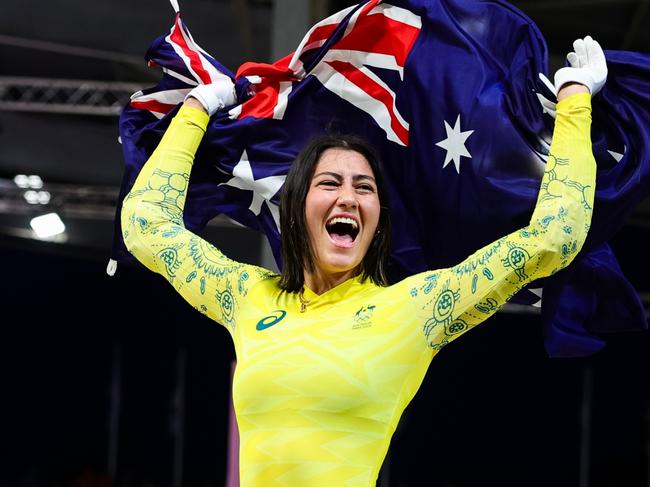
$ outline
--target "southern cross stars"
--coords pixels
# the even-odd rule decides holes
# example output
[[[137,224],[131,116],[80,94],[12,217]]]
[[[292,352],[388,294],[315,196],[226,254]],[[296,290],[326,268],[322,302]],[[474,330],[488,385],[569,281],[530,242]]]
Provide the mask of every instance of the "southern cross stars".
[[[447,166],[450,161],[453,160],[457,173],[460,173],[460,158],[463,156],[470,158],[472,157],[465,147],[465,143],[468,138],[474,131],[472,130],[461,132],[460,129],[460,115],[459,113],[453,128],[444,120],[447,138],[435,144],[447,151],[444,163],[443,164],[443,168]]]
[[[277,193],[284,183],[287,175],[272,176],[258,179],[254,179],[252,169],[245,149],[240,159],[233,171],[233,178],[227,182],[221,184],[247,191],[253,191],[252,200],[248,209],[258,216],[260,215],[263,204],[265,201],[279,230],[279,210],[278,206],[271,202],[271,198]]]

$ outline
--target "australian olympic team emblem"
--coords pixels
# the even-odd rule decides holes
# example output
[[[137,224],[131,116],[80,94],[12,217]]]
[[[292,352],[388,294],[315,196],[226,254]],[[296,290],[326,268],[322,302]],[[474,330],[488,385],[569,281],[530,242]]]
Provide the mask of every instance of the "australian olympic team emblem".
[[[371,318],[376,306],[372,305],[364,306],[357,311],[354,318],[355,322],[363,322],[367,321]]]
[[[513,269],[519,280],[524,280],[528,278],[525,272],[525,266],[530,259],[530,257],[526,250],[520,247],[510,244],[509,243],[510,248],[506,258],[502,259],[504,267]]]
[[[372,317],[376,307],[375,305],[365,305],[360,308],[355,314],[353,319],[354,323],[351,329],[355,329],[366,328],[372,326]]]
[[[233,325],[234,311],[236,302],[232,293],[231,287],[229,283],[224,291],[216,291],[216,300],[220,307],[222,314],[223,320],[227,322],[229,325]]]

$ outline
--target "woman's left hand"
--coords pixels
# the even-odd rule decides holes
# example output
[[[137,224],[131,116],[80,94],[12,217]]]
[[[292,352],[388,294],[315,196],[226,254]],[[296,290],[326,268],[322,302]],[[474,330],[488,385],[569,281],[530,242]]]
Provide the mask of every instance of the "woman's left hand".
[[[561,93],[567,85],[570,87],[576,83],[586,87],[593,97],[604,86],[607,76],[607,65],[603,50],[597,41],[588,36],[583,39],[578,39],[573,43],[574,51],[567,54],[567,60],[570,66],[559,69],[555,74],[554,80],[559,102]],[[565,91],[563,97],[568,96]]]

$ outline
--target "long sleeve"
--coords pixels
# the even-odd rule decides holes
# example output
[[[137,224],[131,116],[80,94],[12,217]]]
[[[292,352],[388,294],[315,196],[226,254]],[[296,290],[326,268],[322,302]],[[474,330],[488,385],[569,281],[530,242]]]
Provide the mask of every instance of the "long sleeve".
[[[143,167],[130,192],[124,201],[121,217],[124,241],[128,249],[143,265],[165,277],[186,300],[198,310],[224,325],[232,332],[235,328],[238,310],[249,286],[266,274],[262,269],[236,262],[228,258],[211,244],[185,229],[183,221],[183,211],[189,179],[195,153],[203,137],[209,118],[204,112],[190,107],[182,107],[171,123],[157,148]]]
[[[562,100],[558,105],[552,144],[535,209],[528,225],[482,248],[454,267],[415,275],[397,284],[403,287],[413,305],[417,321],[421,325],[428,345],[437,350],[492,315],[515,294],[530,282],[553,274],[569,265],[584,244],[590,224],[594,197],[596,168],[590,139],[591,107],[590,94],[577,94]]]

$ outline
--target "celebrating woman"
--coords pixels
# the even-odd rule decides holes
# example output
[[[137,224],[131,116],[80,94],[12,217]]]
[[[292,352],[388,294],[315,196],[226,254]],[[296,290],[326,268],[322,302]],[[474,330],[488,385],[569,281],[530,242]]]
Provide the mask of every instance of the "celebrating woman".
[[[192,306],[230,330],[237,356],[233,395],[241,439],[240,464],[242,486],[373,486],[399,418],[419,387],[429,365],[438,350],[497,311],[514,294],[535,279],[546,277],[567,266],[581,249],[590,226],[596,171],[590,140],[591,98],[604,84],[607,72],[603,51],[590,36],[576,41],[568,57],[570,66],[557,71],[555,78],[558,100],[553,140],[537,203],[529,225],[486,246],[454,267],[421,273],[389,285],[385,270],[389,252],[390,223],[387,193],[376,154],[364,141],[352,136],[323,136],[311,142],[293,163],[284,186],[280,211],[284,265],[281,275],[229,259],[218,250],[183,227],[183,207],[193,159],[212,113],[236,101],[231,81],[200,86],[192,90],[124,201],[121,220],[126,247],[148,268],[163,275]]]

